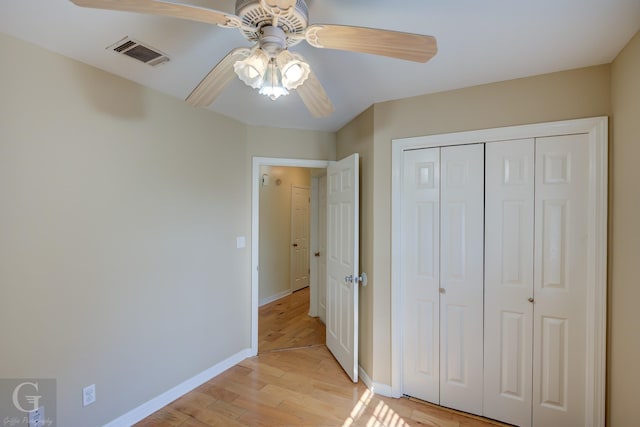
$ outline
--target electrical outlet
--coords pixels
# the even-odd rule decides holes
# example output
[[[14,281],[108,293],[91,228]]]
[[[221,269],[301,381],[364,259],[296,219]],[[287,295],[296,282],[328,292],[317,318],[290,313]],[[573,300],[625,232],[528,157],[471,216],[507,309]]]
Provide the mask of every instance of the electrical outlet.
[[[41,427],[45,425],[44,407],[40,406],[39,408],[28,413],[28,427]]]
[[[96,400],[96,393],[95,384],[93,384],[83,388],[83,407],[85,407],[95,402]]]

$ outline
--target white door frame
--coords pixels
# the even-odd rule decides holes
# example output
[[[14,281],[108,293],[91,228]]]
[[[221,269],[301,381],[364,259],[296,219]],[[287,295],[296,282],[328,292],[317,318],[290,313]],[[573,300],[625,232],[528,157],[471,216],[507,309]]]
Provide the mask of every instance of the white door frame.
[[[252,179],[251,184],[252,206],[251,245],[251,353],[254,357],[258,352],[258,317],[259,295],[259,276],[258,272],[259,264],[259,213],[260,167],[264,166],[299,167],[310,168],[327,168],[330,162],[327,160],[312,160],[284,158],[252,157]]]
[[[314,317],[319,317],[319,258],[314,255],[319,252],[319,241],[320,237],[319,220],[319,176],[311,176],[311,183],[310,222],[310,245],[309,249],[310,255],[310,295],[309,316]]]
[[[508,127],[430,136],[396,139],[392,141],[392,234],[391,261],[392,265],[391,306],[391,389],[393,397],[400,397],[403,391],[402,378],[402,329],[403,287],[401,270],[402,250],[401,240],[403,155],[404,150],[434,147],[573,134],[589,134],[589,153],[590,169],[588,222],[589,226],[588,249],[591,260],[588,267],[586,330],[594,333],[587,336],[587,351],[586,394],[588,401],[593,403],[585,415],[589,426],[604,426],[605,413],[606,359],[607,253],[608,117],[591,118]]]

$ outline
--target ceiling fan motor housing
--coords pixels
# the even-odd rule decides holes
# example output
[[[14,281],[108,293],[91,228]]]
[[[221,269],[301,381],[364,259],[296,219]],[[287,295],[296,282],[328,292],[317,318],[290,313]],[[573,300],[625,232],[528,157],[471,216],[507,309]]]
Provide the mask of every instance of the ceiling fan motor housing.
[[[236,0],[236,15],[241,18],[243,24],[248,27],[259,28],[272,25],[274,17],[260,5],[260,0]],[[278,27],[282,29],[286,34],[298,34],[303,32],[308,25],[308,9],[304,0],[297,0],[295,10],[289,15],[278,17]],[[254,42],[258,42],[261,36],[259,31],[252,31],[245,29],[241,30],[247,40]],[[286,42],[287,46],[291,46],[299,43],[301,39],[287,37]]]

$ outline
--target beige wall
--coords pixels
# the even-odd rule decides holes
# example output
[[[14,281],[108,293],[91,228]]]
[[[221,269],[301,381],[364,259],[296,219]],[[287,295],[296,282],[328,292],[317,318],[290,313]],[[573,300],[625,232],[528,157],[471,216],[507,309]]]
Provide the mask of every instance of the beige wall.
[[[608,425],[617,427],[640,426],[640,413],[638,409],[637,392],[640,381],[640,368],[638,364],[640,357],[640,311],[637,306],[640,299],[640,193],[637,187],[640,182],[640,170],[637,163],[640,158],[640,33],[638,33],[614,61],[612,68],[612,128],[613,140],[610,146],[610,201],[609,212],[610,224],[609,269],[609,343]]]
[[[291,291],[291,259],[290,254],[292,241],[291,236],[291,198],[293,186],[311,188],[311,170],[307,168],[268,166],[261,166],[260,175],[266,174],[269,178],[269,185],[260,185],[259,216],[259,299],[260,303],[275,296]]]
[[[373,268],[373,253],[371,243],[373,239],[373,180],[373,107],[364,112],[337,133],[337,158],[341,159],[355,153],[359,153],[360,157],[360,253],[360,271],[369,274]],[[373,338],[373,292],[374,282],[370,280],[366,287],[360,287],[359,304],[359,363],[369,376],[373,374],[373,356],[372,352]]]
[[[335,154],[335,134],[252,128],[205,110],[195,109],[178,100],[0,34],[0,54],[7,59],[0,68],[0,310],[0,341],[2,348],[0,378],[57,378],[59,426],[103,425],[230,356],[250,346],[250,193],[251,155],[331,159]],[[96,383],[98,402],[84,409],[81,405],[81,387]],[[247,236],[247,248],[236,250],[236,236]]]
[[[312,160],[335,160],[336,152],[336,133],[290,129],[284,129],[261,127],[248,127],[247,149],[250,156],[263,157],[290,158]]]
[[[374,105],[373,180],[373,238],[367,242],[373,247],[366,249],[373,252],[373,308],[372,349],[374,381],[385,384],[391,384],[391,323],[390,319],[391,275],[390,255],[391,241],[391,140],[397,138],[533,123],[608,115],[610,111],[610,66],[605,65],[491,84]]]

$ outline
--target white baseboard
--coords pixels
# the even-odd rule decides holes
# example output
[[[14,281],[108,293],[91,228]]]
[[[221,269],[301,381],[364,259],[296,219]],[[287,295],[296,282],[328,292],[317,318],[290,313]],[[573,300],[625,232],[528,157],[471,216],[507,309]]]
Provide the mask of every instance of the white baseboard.
[[[200,373],[132,410],[112,421],[102,427],[129,427],[145,418],[180,397],[225,371],[238,363],[251,356],[251,349],[245,349]]]
[[[372,390],[373,386],[373,382],[365,370],[359,364],[358,369],[358,374],[360,379],[365,385],[368,389]]]
[[[359,366],[358,374],[360,379],[367,387],[370,390],[374,393],[387,397],[395,397],[390,386],[385,384],[379,383],[374,382],[363,368]]]
[[[287,290],[271,296],[260,300],[259,303],[259,307],[263,307],[262,306],[288,296],[292,294],[292,290]]]
[[[399,396],[395,396],[390,385],[379,383],[374,382],[373,385],[372,390],[375,394],[382,395],[382,396],[395,398]]]

